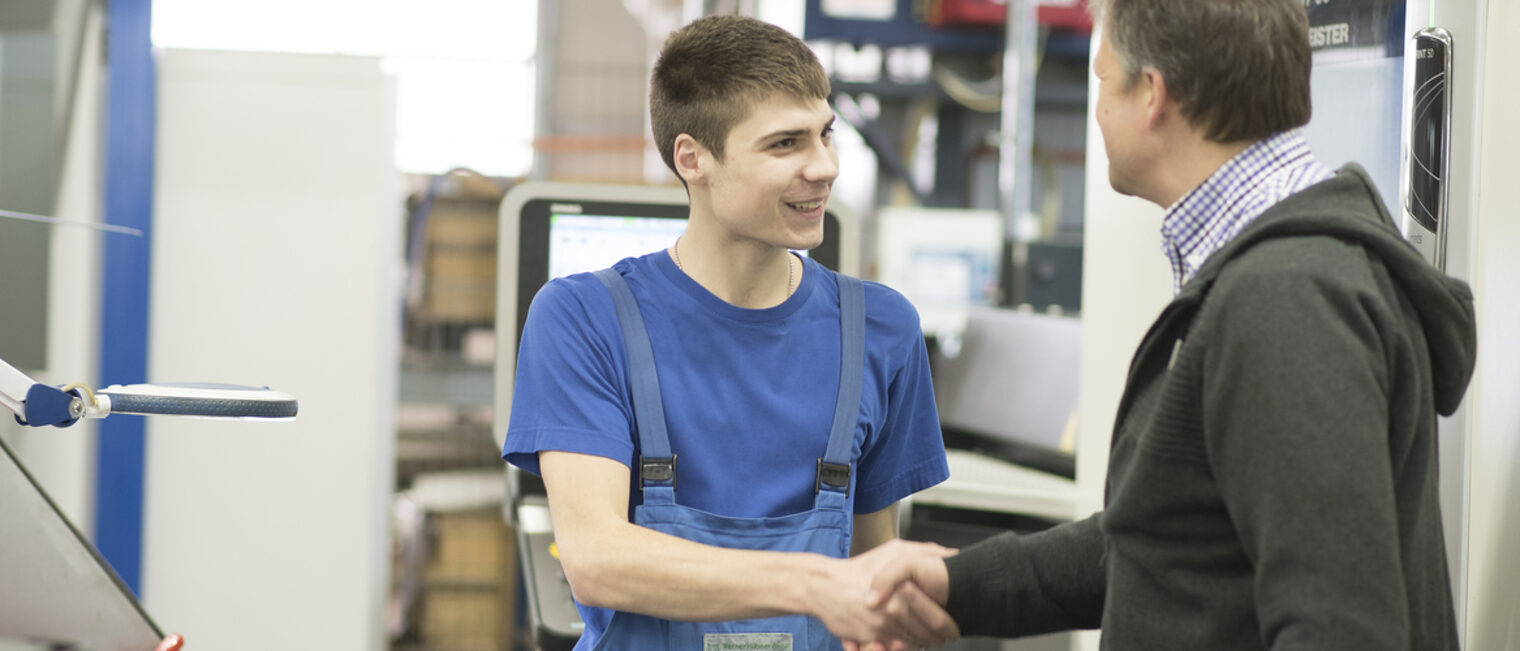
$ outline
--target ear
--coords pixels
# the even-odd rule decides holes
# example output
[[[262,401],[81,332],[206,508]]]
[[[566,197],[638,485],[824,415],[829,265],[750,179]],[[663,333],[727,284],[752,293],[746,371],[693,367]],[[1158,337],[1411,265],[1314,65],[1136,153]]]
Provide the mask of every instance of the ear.
[[[1154,130],[1160,127],[1163,120],[1172,103],[1165,81],[1159,70],[1153,67],[1147,66],[1140,71],[1140,91],[1147,93],[1145,100],[1145,111],[1147,127]]]
[[[673,159],[677,173],[687,184],[705,181],[705,167],[704,162],[710,158],[710,152],[692,136],[682,132],[676,138],[673,148]]]

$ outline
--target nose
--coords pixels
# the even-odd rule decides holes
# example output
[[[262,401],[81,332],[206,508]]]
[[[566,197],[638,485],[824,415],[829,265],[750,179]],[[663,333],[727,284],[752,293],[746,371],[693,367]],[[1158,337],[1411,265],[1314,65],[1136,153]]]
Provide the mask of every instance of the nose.
[[[812,149],[812,153],[803,170],[804,177],[807,181],[815,183],[831,183],[837,178],[839,171],[838,156],[831,141],[820,139]]]

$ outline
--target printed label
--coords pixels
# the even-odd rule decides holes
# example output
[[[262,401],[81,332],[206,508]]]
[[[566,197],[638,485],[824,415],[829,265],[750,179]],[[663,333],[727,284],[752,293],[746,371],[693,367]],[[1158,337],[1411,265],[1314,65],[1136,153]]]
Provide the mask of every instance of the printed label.
[[[704,635],[704,642],[703,651],[793,651],[793,636],[789,633],[760,633],[720,634],[713,633]]]

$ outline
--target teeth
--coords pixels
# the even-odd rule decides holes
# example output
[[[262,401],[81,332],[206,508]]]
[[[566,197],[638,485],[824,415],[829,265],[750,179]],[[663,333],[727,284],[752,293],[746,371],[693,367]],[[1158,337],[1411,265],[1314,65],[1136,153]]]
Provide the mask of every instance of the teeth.
[[[803,203],[790,203],[789,205],[801,211],[810,211],[815,209],[822,205],[824,201],[813,201],[815,202]]]

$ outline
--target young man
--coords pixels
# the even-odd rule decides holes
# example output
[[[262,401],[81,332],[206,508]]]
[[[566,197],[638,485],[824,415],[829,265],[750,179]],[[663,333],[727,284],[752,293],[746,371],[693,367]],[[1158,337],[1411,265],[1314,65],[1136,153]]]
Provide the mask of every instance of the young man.
[[[995,538],[945,560],[894,563],[876,582],[881,594],[910,576],[943,603],[965,633],[1011,636],[1102,625],[1104,649],[1303,649],[1456,650],[1457,638],[1438,498],[1437,416],[1457,409],[1474,368],[1476,336],[1469,287],[1436,271],[1400,238],[1365,171],[1352,163],[1333,173],[1315,160],[1298,130],[1310,117],[1307,23],[1301,0],[1110,0],[1097,7],[1103,33],[1092,65],[1100,83],[1096,109],[1115,189],[1167,207],[1162,229],[1178,293],[1148,332],[1134,357],[1114,428],[1104,512],[1033,536]]]
[[[607,271],[553,280],[535,297],[525,326],[504,458],[544,478],[561,561],[586,627],[577,649],[830,649],[844,639],[902,638],[929,643],[954,637],[953,623],[920,592],[881,609],[866,609],[865,593],[875,569],[895,556],[945,553],[931,545],[894,544],[896,501],[945,479],[948,474],[917,314],[902,296],[881,285],[847,279],[791,252],[821,243],[824,210],[837,169],[827,77],[806,45],[781,29],[752,19],[711,16],[671,34],[651,75],[651,110],[656,145],[691,197],[689,227],[670,249],[620,261]]]

